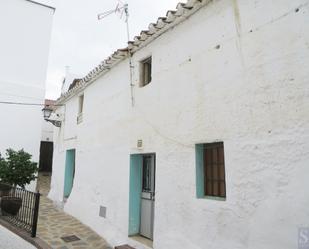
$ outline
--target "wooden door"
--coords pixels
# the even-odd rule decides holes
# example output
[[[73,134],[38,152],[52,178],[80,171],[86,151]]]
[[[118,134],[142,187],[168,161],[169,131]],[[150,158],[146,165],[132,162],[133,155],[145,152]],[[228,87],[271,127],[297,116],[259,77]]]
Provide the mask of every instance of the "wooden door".
[[[40,150],[39,169],[40,172],[52,172],[52,168],[53,152],[53,142],[41,141]]]

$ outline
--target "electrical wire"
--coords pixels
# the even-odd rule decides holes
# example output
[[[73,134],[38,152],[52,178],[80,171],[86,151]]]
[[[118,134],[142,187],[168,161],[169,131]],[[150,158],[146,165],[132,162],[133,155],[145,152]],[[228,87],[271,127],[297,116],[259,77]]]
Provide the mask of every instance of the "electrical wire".
[[[30,103],[16,102],[4,101],[0,101],[0,104],[14,105],[18,105],[33,106],[45,106],[45,104],[35,103]]]
[[[31,99],[36,100],[42,100],[42,98],[33,97],[29,96],[19,95],[3,92],[1,92],[0,95],[5,96],[9,96],[18,97]]]
[[[53,104],[49,105],[42,103],[43,104],[39,103],[30,103],[18,102],[4,101],[0,101],[0,104],[15,105],[33,106],[62,106],[64,105]]]

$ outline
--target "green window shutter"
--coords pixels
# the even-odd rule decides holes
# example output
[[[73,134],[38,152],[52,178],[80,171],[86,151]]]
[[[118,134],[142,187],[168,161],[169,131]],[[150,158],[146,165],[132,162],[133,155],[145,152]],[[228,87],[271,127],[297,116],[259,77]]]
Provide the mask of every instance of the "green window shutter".
[[[196,166],[196,197],[199,198],[203,198],[204,196],[204,161],[203,154],[204,156],[203,149],[204,151],[203,144],[196,144],[195,147]]]

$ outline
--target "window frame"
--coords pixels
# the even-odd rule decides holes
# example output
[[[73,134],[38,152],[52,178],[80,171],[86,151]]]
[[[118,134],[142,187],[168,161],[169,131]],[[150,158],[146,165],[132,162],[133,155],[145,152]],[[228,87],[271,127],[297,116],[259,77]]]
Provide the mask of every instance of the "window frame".
[[[80,94],[78,97],[78,114],[83,113],[83,111],[84,107],[83,109],[84,103],[84,94]]]
[[[79,95],[78,98],[78,105],[77,120],[77,124],[79,124],[83,121],[83,117],[84,103],[84,93],[83,93]]]
[[[153,181],[152,183],[151,174],[151,167],[150,169],[149,164],[146,164],[145,161],[149,159],[151,160],[151,156],[146,156],[148,155],[144,156],[143,157],[142,174],[142,191],[145,192],[151,192]]]
[[[152,56],[148,56],[139,62],[140,66],[139,65],[140,73],[140,87],[142,87],[146,86],[151,83],[152,79]]]
[[[223,142],[216,142],[212,143],[204,144],[204,195],[207,196],[213,197],[226,198],[226,188],[225,173],[224,150],[224,146]]]
[[[219,200],[226,200],[227,193],[226,192],[226,175],[225,164],[224,141],[219,142],[195,144],[196,160],[196,197],[199,198]],[[216,156],[212,158],[209,154],[207,159],[207,154],[212,153]],[[211,177],[207,176],[210,172],[211,169]],[[218,189],[214,192],[215,186]]]

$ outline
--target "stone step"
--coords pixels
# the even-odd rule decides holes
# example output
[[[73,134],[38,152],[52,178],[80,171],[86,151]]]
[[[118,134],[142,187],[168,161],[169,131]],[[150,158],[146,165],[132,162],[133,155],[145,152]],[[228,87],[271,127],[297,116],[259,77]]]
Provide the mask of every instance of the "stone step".
[[[124,245],[116,246],[115,249],[136,249],[132,247],[126,244],[127,245]]]

